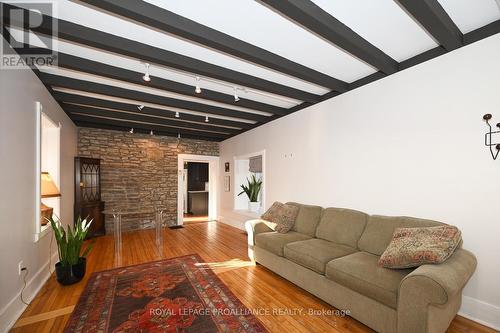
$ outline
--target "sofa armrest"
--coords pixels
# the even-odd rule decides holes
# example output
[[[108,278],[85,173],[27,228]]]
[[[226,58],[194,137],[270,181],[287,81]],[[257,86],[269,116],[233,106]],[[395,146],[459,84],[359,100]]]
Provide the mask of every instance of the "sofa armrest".
[[[254,220],[249,220],[245,222],[245,229],[247,233],[248,237],[248,256],[250,260],[255,261],[254,251],[255,239],[255,235],[266,232],[270,232],[274,231],[276,224],[274,223],[259,219]]]
[[[276,225],[277,224],[260,219],[255,219],[253,220],[249,220],[245,222],[245,229],[247,233],[248,237],[248,246],[252,248],[255,244],[255,236],[260,233],[269,232],[273,232]]]
[[[398,332],[427,332],[427,312],[429,304],[439,305],[443,305],[447,304],[449,299],[461,292],[467,282],[475,270],[477,263],[475,256],[467,250],[461,249],[457,249],[453,255],[444,263],[435,265],[422,265],[406,276],[400,283],[398,297]]]

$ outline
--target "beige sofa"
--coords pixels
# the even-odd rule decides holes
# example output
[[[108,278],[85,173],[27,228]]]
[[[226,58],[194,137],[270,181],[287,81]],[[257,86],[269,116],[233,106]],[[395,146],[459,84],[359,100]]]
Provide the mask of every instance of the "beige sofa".
[[[352,317],[379,332],[420,333],[445,332],[460,307],[462,290],[476,268],[476,260],[473,254],[461,248],[457,249],[445,263],[438,265],[424,265],[414,269],[389,269],[378,266],[377,261],[390,242],[396,227],[416,227],[442,225],[438,222],[408,217],[370,216],[362,212],[348,209],[328,208],[290,203],[299,206],[299,211],[294,227],[289,233],[281,234],[273,231],[269,223],[262,220],[253,220],[246,223],[249,241],[249,251],[257,262],[339,309],[348,310]]]

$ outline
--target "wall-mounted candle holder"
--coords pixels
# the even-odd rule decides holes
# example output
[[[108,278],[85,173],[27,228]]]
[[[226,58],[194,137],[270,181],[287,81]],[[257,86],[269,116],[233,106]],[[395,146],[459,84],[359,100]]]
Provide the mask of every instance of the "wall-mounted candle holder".
[[[500,132],[500,123],[497,123],[496,126],[499,130],[493,131],[493,129],[490,123],[491,118],[492,120],[492,115],[490,114],[486,114],[483,116],[483,120],[485,120],[489,129],[489,130],[485,135],[485,145],[489,148],[491,155],[494,160],[496,160],[499,155],[500,151],[500,142],[494,143],[492,141],[492,135],[495,134],[499,134]],[[496,148],[496,153],[495,151]]]

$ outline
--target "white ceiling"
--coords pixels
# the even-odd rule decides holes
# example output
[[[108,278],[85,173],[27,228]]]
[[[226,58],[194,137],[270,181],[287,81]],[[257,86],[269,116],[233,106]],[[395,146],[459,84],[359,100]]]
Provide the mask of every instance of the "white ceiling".
[[[495,0],[438,0],[438,1],[446,11],[461,31],[463,33],[467,33],[500,19],[500,4]]]
[[[153,0],[146,1],[171,11],[219,31],[265,49],[296,62],[344,81],[351,82],[375,72],[372,67],[356,59],[292,22],[259,3],[252,0],[204,0],[202,7],[199,0],[175,0],[171,1]]]
[[[257,1],[249,0],[145,0],[150,3],[163,8],[313,69],[349,83],[374,73],[376,69],[347,53]],[[55,17],[180,54],[308,92],[320,95],[328,93],[329,89],[287,75],[183,39],[107,13],[76,1],[57,0]],[[399,62],[438,46],[434,39],[399,6],[395,0],[311,0],[368,41]],[[438,0],[462,32],[466,33],[500,19],[500,7],[496,0]],[[265,114],[261,112],[244,108],[237,105],[229,105],[124,82],[70,70],[55,68],[39,68],[44,72],[141,91],[149,93],[252,113]],[[138,72],[144,72],[144,62],[140,60],[60,40],[57,45],[57,51]],[[245,92],[241,86],[238,94],[242,97],[284,108],[290,108],[303,102],[298,100],[250,89]],[[194,85],[196,73],[189,73],[152,64],[151,75],[187,84]],[[202,77],[200,84],[202,88],[233,95],[234,84]],[[11,28],[12,35],[22,38],[21,32]],[[156,107],[171,110],[179,110],[151,104]],[[200,113],[178,109],[182,112],[196,114]],[[34,39],[33,44],[44,46]],[[79,92],[83,95],[92,96],[97,95]],[[141,102],[128,100],[129,104]],[[213,116],[226,119],[231,117]],[[114,98],[105,98],[112,100],[121,100]]]
[[[354,31],[397,61],[400,62],[421,53],[438,46],[436,42],[423,30],[420,27],[412,18],[405,13],[397,3],[392,0],[314,0],[312,1]]]
[[[344,81],[351,82],[373,73],[375,69],[280,15],[258,1],[249,0],[145,0],[148,2],[275,53],[286,58]],[[65,20],[195,58],[214,64],[316,94],[326,94],[328,89],[263,67],[197,44],[94,9],[77,1],[57,0],[57,10],[55,16]],[[312,0],[319,6],[386,53],[398,62],[407,59],[437,46],[436,42],[408,15],[404,12],[394,0]],[[495,0],[438,0],[463,32],[468,32],[500,18],[500,10]],[[61,43],[61,51],[74,55],[84,55],[90,59],[140,71],[144,68],[140,61],[87,48],[83,48],[71,43]],[[156,75],[192,85],[194,73],[183,73],[179,71],[165,70],[155,65],[151,70]],[[280,106],[289,107],[300,103],[291,99],[286,103],[256,95],[249,98]],[[202,83],[208,88],[230,94],[233,89],[231,85],[224,86],[206,81]]]
[[[292,87],[318,94],[326,93],[328,89],[294,78],[288,76],[262,67],[207,48],[196,44],[170,35],[108,14],[94,9],[73,1],[63,0],[58,0],[58,12],[57,17],[75,23],[147,44],[201,60],[241,72],[263,78]]]

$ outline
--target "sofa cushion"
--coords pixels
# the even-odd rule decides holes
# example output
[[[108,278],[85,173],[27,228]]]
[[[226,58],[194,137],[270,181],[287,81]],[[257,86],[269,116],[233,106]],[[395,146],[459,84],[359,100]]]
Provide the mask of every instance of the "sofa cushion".
[[[299,211],[296,218],[295,223],[292,229],[294,231],[314,237],[316,230],[318,224],[321,218],[323,208],[319,206],[303,205],[298,203],[290,202],[286,204],[294,205],[299,207]]]
[[[278,219],[280,212],[281,207],[282,209],[283,203],[276,201],[271,206],[265,213],[261,215],[261,219],[271,222],[277,223],[276,220]]]
[[[261,233],[255,236],[255,244],[259,247],[275,254],[279,256],[284,256],[283,247],[289,243],[309,239],[312,237],[296,232],[291,231],[283,234],[276,232],[269,232]]]
[[[371,298],[385,305],[395,309],[397,308],[397,300],[399,285],[402,279],[412,271],[412,269],[394,270],[378,266],[378,256],[364,252],[358,252],[333,260],[327,263],[325,271],[326,277],[346,287],[363,295]]]
[[[284,257],[300,265],[313,270],[323,275],[325,271],[325,265],[331,260],[337,258],[356,252],[357,250],[351,247],[339,244],[336,244],[325,240],[312,238],[308,240],[294,242],[286,244],[284,248]]]
[[[418,228],[397,228],[389,245],[379,260],[378,264],[383,267],[395,269],[417,267],[426,264],[441,264],[451,256],[461,241],[461,232],[457,227],[446,225],[444,226]]]
[[[295,205],[285,204],[278,202],[274,202],[272,206],[261,216],[261,219],[274,223],[273,230],[282,233],[286,233],[291,230],[294,225],[299,209],[299,207]]]
[[[374,215],[369,217],[367,225],[358,243],[358,248],[362,251],[368,252],[380,256],[386,249],[391,241],[396,228],[406,228],[427,227],[444,225],[444,224],[436,221],[407,217],[394,217]]]
[[[316,237],[330,241],[335,243],[342,244],[355,248],[357,248],[358,241],[366,225],[368,218],[368,214],[354,210],[338,208],[328,208],[323,211],[322,217],[316,230]]]

